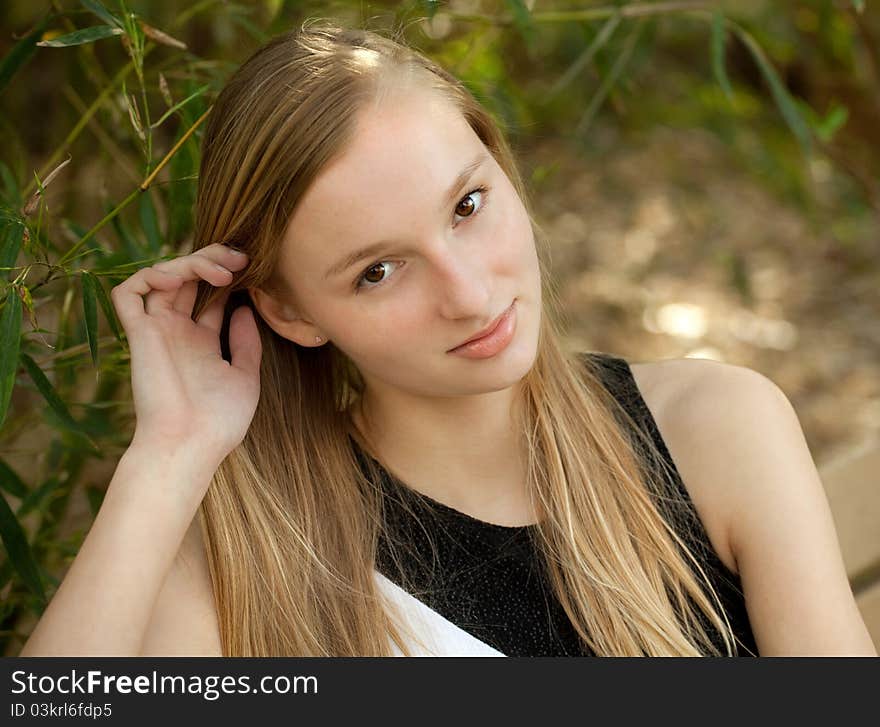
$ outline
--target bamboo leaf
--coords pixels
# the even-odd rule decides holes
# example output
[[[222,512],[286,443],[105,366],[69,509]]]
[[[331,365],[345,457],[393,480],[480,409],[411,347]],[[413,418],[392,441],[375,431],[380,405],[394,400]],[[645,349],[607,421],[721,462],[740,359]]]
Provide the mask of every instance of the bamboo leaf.
[[[148,248],[153,255],[160,255],[161,237],[157,215],[149,191],[145,191],[141,196],[139,207],[140,218],[142,226],[148,242]]]
[[[71,159],[69,154],[67,159],[61,163],[47,175],[46,179],[41,181],[35,171],[35,176],[37,184],[37,190],[31,197],[25,205],[22,211],[23,216],[28,217],[38,208],[39,202],[45,193],[45,189],[65,166],[70,163]]]
[[[49,495],[56,491],[61,483],[60,477],[52,476],[40,485],[32,490],[22,501],[16,512],[17,518],[22,518],[31,512],[45,505]]]
[[[5,163],[0,162],[0,177],[3,181],[4,200],[17,207],[21,192],[14,174]],[[0,91],[2,91],[2,84],[0,84]]]
[[[109,25],[122,28],[122,21],[120,20],[107,10],[99,0],[80,0],[80,4]]]
[[[176,244],[191,232],[193,221],[193,210],[196,194],[198,166],[198,151],[190,137],[190,141],[184,144],[170,162],[170,177],[177,181],[168,196],[168,223],[166,238],[171,244]],[[191,106],[183,109],[180,113],[185,117],[195,109]],[[176,142],[186,133],[184,129],[178,136]],[[191,126],[191,122],[184,121],[184,125]]]
[[[22,311],[21,304],[16,285],[9,285],[5,305],[0,316],[0,428],[4,422],[15,384],[19,353]]]
[[[146,138],[137,103],[133,96],[127,94],[123,83],[123,91],[129,116],[132,126],[136,133],[142,144],[146,143]]]
[[[812,144],[810,129],[772,64],[754,37],[743,28],[735,23],[730,25],[744,43],[756,62],[770,89],[773,97],[785,121],[797,139],[806,155],[810,156]]]
[[[40,22],[33,31],[16,43],[11,50],[0,62],[0,93],[4,89],[16,72],[32,57],[36,50],[37,41],[41,38],[48,24],[49,16],[47,15]]]
[[[206,90],[210,88],[210,84],[207,84],[197,89],[197,90],[185,99],[172,106],[155,122],[151,124],[151,128],[156,128],[159,126],[176,111],[192,100],[203,94]]]
[[[21,350],[20,357],[21,361],[33,382],[51,408],[63,423],[75,431],[80,431],[79,425],[73,418],[63,401],[36,362],[25,352]]]
[[[586,110],[578,123],[574,132],[577,137],[584,134],[598,110],[617,82],[629,62],[643,28],[642,22],[638,21],[625,40],[622,50],[591,100]]]
[[[824,142],[830,142],[836,133],[846,122],[849,116],[849,112],[846,106],[835,104],[828,113],[825,118],[817,122],[815,126],[816,132]]]
[[[33,331],[39,333],[45,332],[39,325],[36,316],[30,289],[25,286],[21,286],[19,289],[19,294],[23,305],[28,315]],[[40,336],[44,343],[48,344],[43,336]]]
[[[16,497],[23,498],[28,494],[28,488],[18,475],[4,460],[0,459],[0,487]]]
[[[576,77],[608,41],[620,22],[621,14],[617,13],[604,22],[592,42],[569,68],[559,78],[544,98],[544,104],[555,96],[564,88],[573,81]]]
[[[528,7],[523,0],[505,0],[505,3],[511,12],[514,24],[528,45],[530,45],[534,42],[536,35],[536,29]]]
[[[121,28],[107,25],[100,25],[83,29],[48,40],[41,41],[35,44],[42,47],[66,47],[90,43],[102,39],[123,34],[125,32]]]
[[[84,271],[83,276],[92,280],[93,290],[100,305],[104,313],[106,319],[116,339],[122,342],[122,335],[118,323],[114,308],[98,276],[94,276],[91,272]]]
[[[115,231],[125,251],[126,255],[129,259],[138,260],[145,256],[145,251],[136,239],[132,231],[126,222],[122,220],[121,216],[117,215],[111,219],[111,225]]]
[[[0,268],[10,268],[14,266],[19,254],[22,242],[24,230],[24,226],[21,221],[16,219],[7,221],[0,236]]]
[[[725,52],[726,30],[724,26],[724,15],[720,10],[716,10],[713,14],[712,30],[711,37],[711,51],[712,69],[715,77],[728,99],[732,99],[733,93],[726,70],[725,57]]]
[[[98,366],[98,328],[95,283],[94,279],[83,272],[80,277],[82,289],[82,295],[85,327],[92,360],[94,366]]]
[[[0,497],[0,535],[12,565],[29,591],[35,595],[43,604],[46,600],[46,595],[37,564],[29,545],[27,537],[21,525],[4,497]]]
[[[621,13],[615,13],[608,18],[590,44],[568,69],[554,84],[544,99],[545,104],[555,96],[577,76],[601,48],[606,44],[621,21]]]

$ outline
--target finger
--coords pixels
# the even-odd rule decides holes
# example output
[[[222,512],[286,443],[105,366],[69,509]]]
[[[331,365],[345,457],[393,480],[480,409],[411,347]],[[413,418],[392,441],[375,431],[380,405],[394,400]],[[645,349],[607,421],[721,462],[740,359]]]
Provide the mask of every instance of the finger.
[[[156,263],[154,267],[171,271],[185,273],[193,259],[198,260],[204,258],[221,265],[234,272],[242,270],[248,264],[248,256],[243,253],[238,254],[226,245],[215,243],[199,249],[192,253]]]
[[[143,296],[157,290],[174,292],[179,288],[183,281],[182,277],[149,267],[140,270],[112,289],[110,295],[118,317],[126,332],[130,333],[147,313]]]
[[[204,256],[198,255],[190,255],[185,258],[185,265],[179,265],[173,270],[186,281],[203,279],[217,287],[229,284],[233,278],[232,272]],[[163,312],[169,312],[173,310],[175,300],[178,290],[171,293],[161,292],[151,294],[147,296],[145,307],[147,313],[153,315]],[[172,269],[166,263],[176,263],[176,260],[157,264],[152,267],[166,272]],[[192,306],[189,311],[181,311],[191,316]]]
[[[198,281],[187,281],[182,285],[175,298],[173,304],[173,309],[183,314],[191,316],[198,289]]]
[[[231,317],[229,331],[229,344],[231,359],[231,365],[256,375],[259,373],[262,351],[262,345],[258,327],[252,309],[245,304],[236,308]]]
[[[208,305],[203,310],[196,322],[219,335],[222,325],[225,309],[225,307],[232,289],[227,287],[226,290]]]
[[[185,274],[191,265],[193,257],[206,258],[220,265],[234,273],[239,271],[245,267],[248,261],[248,256],[225,245],[219,243],[206,246],[191,254],[158,263],[153,267]],[[187,282],[182,287],[173,301],[173,309],[188,316],[192,316],[193,306],[197,296],[198,287],[197,282]]]

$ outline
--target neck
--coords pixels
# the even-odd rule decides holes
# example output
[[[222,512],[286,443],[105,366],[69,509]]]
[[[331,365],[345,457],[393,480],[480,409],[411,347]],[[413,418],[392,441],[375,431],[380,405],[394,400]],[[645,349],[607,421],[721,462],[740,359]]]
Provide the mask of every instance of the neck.
[[[391,394],[378,399],[369,395],[369,389],[353,408],[352,419],[362,438],[366,440],[373,456],[394,476],[404,484],[436,500],[479,519],[500,524],[520,525],[536,520],[528,501],[523,441],[512,413],[517,387],[504,390],[466,397],[446,398],[430,398]]]

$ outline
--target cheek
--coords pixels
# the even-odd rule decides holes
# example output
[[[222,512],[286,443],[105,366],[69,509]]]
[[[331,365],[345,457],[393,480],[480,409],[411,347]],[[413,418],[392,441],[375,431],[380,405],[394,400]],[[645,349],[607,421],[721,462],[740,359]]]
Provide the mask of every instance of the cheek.
[[[344,336],[363,352],[373,355],[396,351],[401,344],[413,339],[424,326],[424,311],[405,296],[399,298],[386,300],[383,305],[373,305],[369,307],[357,308],[353,311],[348,310]]]
[[[499,267],[509,272],[516,272],[521,274],[530,270],[537,265],[535,243],[531,225],[527,212],[511,188],[511,200],[505,209],[510,211],[500,216],[498,224],[498,261]]]

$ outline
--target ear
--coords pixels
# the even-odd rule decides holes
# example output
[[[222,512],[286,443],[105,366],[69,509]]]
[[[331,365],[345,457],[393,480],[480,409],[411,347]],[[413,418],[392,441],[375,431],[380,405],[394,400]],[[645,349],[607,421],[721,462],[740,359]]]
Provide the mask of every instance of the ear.
[[[319,329],[309,321],[301,317],[291,304],[275,294],[270,293],[260,288],[248,288],[252,302],[262,318],[276,333],[285,338],[305,347],[310,347],[323,344],[327,339]]]

